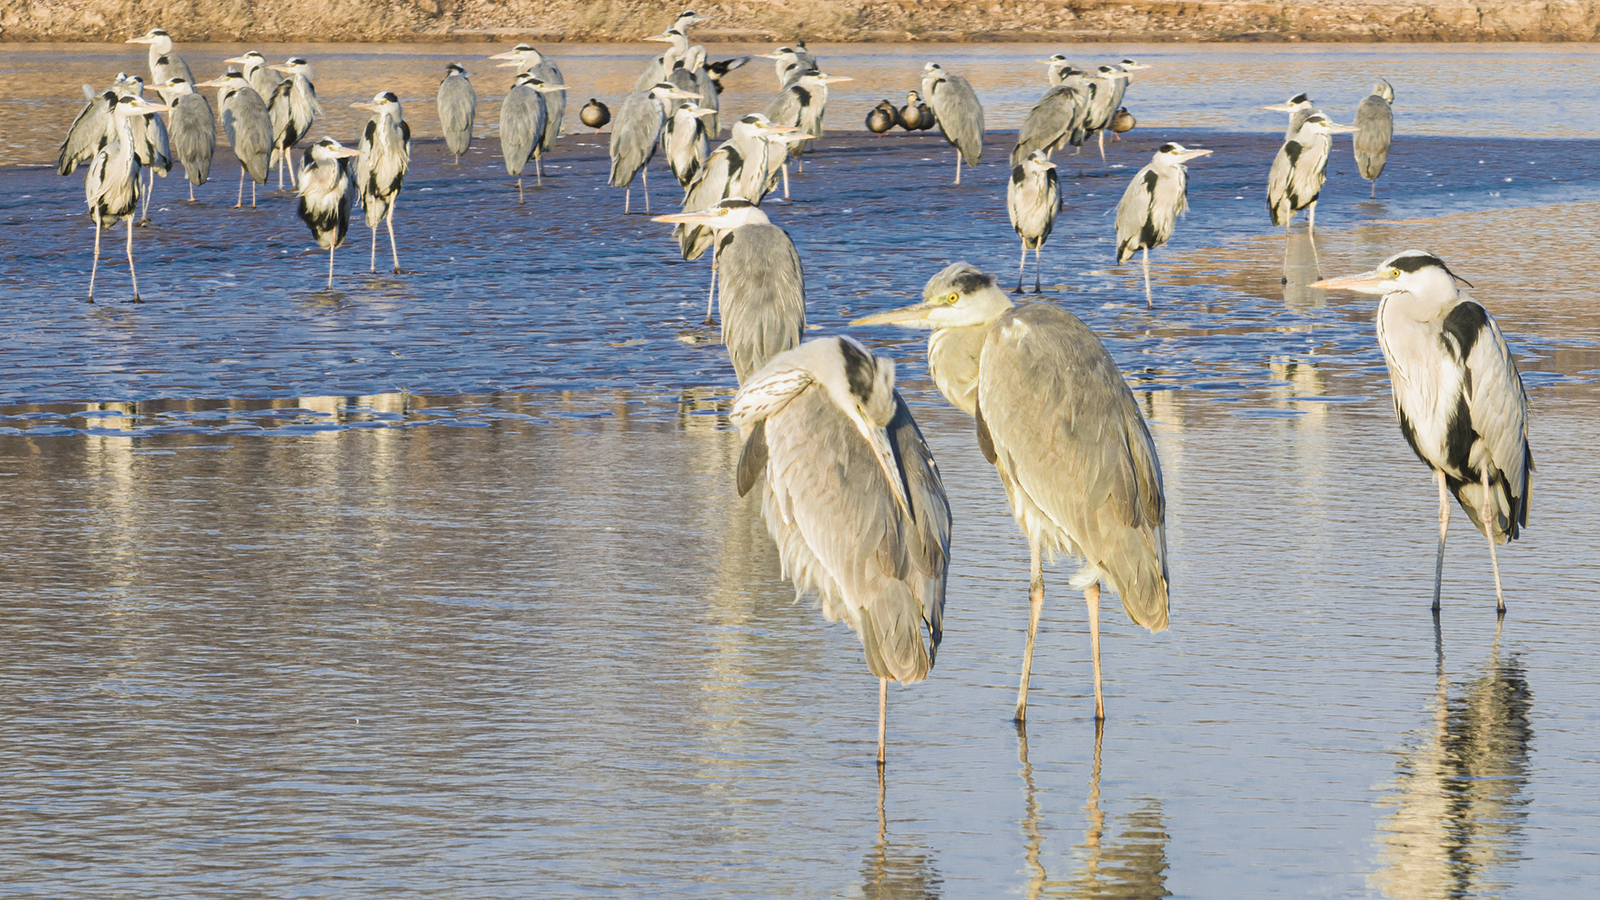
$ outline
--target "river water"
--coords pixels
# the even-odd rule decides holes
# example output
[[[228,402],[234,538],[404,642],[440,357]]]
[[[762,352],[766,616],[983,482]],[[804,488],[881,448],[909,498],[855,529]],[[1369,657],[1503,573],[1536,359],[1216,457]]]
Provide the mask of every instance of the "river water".
[[[309,47],[335,136],[353,139],[360,120],[343,105],[392,85],[404,95],[419,144],[395,221],[406,275],[365,275],[366,227],[353,226],[333,291],[286,193],[262,192],[258,210],[230,211],[236,178],[225,152],[192,206],[169,177],[135,242],[145,304],[130,305],[117,241],[100,270],[99,304],[82,303],[91,243],[79,182],[43,168],[76,108],[77,84],[143,68],[139,47],[12,47],[3,55],[0,355],[0,603],[0,726],[4,892],[38,896],[170,896],[1583,897],[1600,874],[1593,746],[1600,726],[1595,484],[1599,316],[1592,298],[1600,177],[1591,48],[1079,47],[1086,61],[1132,56],[1157,64],[1128,93],[1142,126],[1099,156],[1060,157],[1066,208],[1044,255],[1047,292],[1098,330],[1134,387],[1160,449],[1171,511],[1173,629],[1151,637],[1106,608],[1107,726],[1096,740],[1082,601],[1051,568],[1025,741],[1009,724],[1027,605],[1027,550],[967,421],[930,390],[917,336],[869,329],[859,336],[892,357],[949,485],[956,524],[945,640],[929,681],[891,693],[890,764],[881,783],[873,763],[875,689],[854,636],[792,599],[756,509],[732,491],[731,370],[701,319],[707,266],[678,260],[666,235],[604,186],[605,138],[569,134],[520,208],[490,130],[459,168],[445,164],[428,100],[443,62],[498,47]],[[833,132],[769,212],[799,246],[816,334],[907,299],[952,258],[1013,274],[1017,250],[1002,204],[1010,135],[992,131],[982,165],[949,186],[953,156],[939,137],[853,133],[868,105],[911,84],[924,57],[973,73],[997,129],[1014,128],[1039,87],[1045,46],[816,47],[827,69],[859,78],[833,97]],[[1485,546],[1456,515],[1439,622],[1430,617],[1434,488],[1395,428],[1368,299],[1308,289],[1315,276],[1354,272],[1410,245],[1440,253],[1500,320],[1529,385],[1537,488],[1525,538],[1501,550],[1509,613],[1497,623]],[[1247,109],[1308,89],[1342,122],[1377,74],[1396,83],[1399,138],[1374,202],[1339,140],[1313,242],[1267,223],[1260,190],[1283,117]],[[1111,266],[1111,211],[1131,171],[1169,138],[1217,150],[1191,167],[1191,213],[1154,262],[1156,309],[1145,310],[1137,268]],[[616,99],[645,49],[555,47],[574,94]],[[729,75],[725,110],[762,103],[773,75],[764,61]],[[200,78],[242,47],[202,45],[184,49]],[[500,76],[483,71],[480,120],[493,129]],[[671,210],[670,174],[657,161],[654,201]]]

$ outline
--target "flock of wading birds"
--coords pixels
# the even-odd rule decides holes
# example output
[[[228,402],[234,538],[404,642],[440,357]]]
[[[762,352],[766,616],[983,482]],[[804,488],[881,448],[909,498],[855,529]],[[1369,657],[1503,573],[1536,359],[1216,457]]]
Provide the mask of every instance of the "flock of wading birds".
[[[952,519],[938,467],[894,381],[894,364],[843,335],[806,341],[803,273],[793,242],[758,207],[820,135],[830,81],[802,43],[771,53],[781,90],[762,112],[740,117],[717,150],[720,79],[749,57],[713,62],[687,36],[700,17],[687,11],[654,40],[671,46],[648,64],[615,114],[592,99],[579,117],[592,128],[611,123],[609,184],[629,189],[660,148],[685,191],[682,212],[655,218],[673,225],[685,259],[713,252],[712,297],[738,381],[731,417],[744,439],[736,474],[741,497],[760,484],[764,517],[797,595],[814,594],[828,621],[845,620],[862,641],[869,669],[880,681],[878,762],[884,762],[888,681],[912,684],[928,676],[941,641]],[[1015,303],[991,275],[957,262],[929,279],[920,303],[854,321],[931,330],[927,364],[940,393],[975,419],[979,448],[998,471],[1031,550],[1030,612],[1015,716],[1024,721],[1032,654],[1043,601],[1042,558],[1066,552],[1082,562],[1069,582],[1086,593],[1097,721],[1103,719],[1098,619],[1101,583],[1116,591],[1132,621],[1155,632],[1169,625],[1164,495],[1157,451],[1136,402],[1105,347],[1083,321],[1053,303]],[[1409,249],[1366,273],[1312,285],[1381,295],[1376,320],[1402,434],[1438,482],[1439,534],[1433,601],[1437,615],[1451,494],[1489,544],[1499,612],[1505,612],[1495,546],[1518,537],[1526,519],[1533,462],[1527,444],[1527,400],[1517,367],[1494,320],[1438,256]],[[304,58],[271,67],[254,51],[227,61],[243,67],[197,84],[167,34],[158,28],[132,42],[150,44],[150,73],[163,104],[142,99],[142,78],[125,78],[89,99],[61,150],[61,172],[88,160],[87,197],[97,234],[126,219],[130,252],[144,168],[158,173],[182,162],[192,185],[204,184],[215,140],[210,107],[193,88],[216,87],[223,126],[246,174],[260,185],[306,135],[320,109]],[[1133,126],[1120,101],[1136,62],[1079,69],[1059,55],[1047,61],[1051,85],[1020,131],[1006,200],[1025,258],[1048,238],[1061,202],[1052,152],[1116,130]],[[297,174],[300,215],[329,254],[342,242],[357,198],[373,231],[372,269],[379,222],[386,224],[398,272],[392,218],[409,159],[410,132],[395,93],[356,106],[373,111],[356,149],[325,137],[306,149]],[[1384,167],[1392,131],[1392,89],[1384,81],[1360,104],[1355,127],[1335,125],[1303,93],[1274,108],[1291,113],[1290,128],[1269,175],[1269,209],[1276,225],[1307,209],[1310,228],[1335,133],[1353,132],[1360,173],[1374,182]],[[510,175],[539,162],[562,130],[566,87],[556,64],[527,44],[493,57],[518,70],[502,108],[500,139]],[[1165,244],[1186,205],[1186,161],[1209,153],[1168,142],[1128,184],[1116,218],[1118,263],[1143,251],[1148,304],[1148,249]],[[903,109],[885,101],[867,114],[869,130],[938,128],[957,151],[957,170],[982,159],[983,110],[968,81],[930,62]],[[450,64],[437,103],[449,150],[459,158],[471,142],[476,98],[466,70]]]

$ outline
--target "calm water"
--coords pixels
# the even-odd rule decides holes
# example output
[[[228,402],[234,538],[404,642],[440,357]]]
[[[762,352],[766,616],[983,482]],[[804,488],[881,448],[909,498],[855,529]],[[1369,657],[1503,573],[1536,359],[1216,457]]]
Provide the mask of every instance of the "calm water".
[[[235,177],[222,158],[192,207],[167,179],[135,247],[148,303],[127,305],[125,265],[102,266],[101,304],[82,303],[91,240],[79,182],[40,168],[73,112],[76,83],[143,67],[137,48],[44,47],[5,53],[0,88],[40,75],[34,94],[5,89],[0,311],[0,562],[0,674],[1,892],[38,896],[167,896],[1586,897],[1600,874],[1594,752],[1600,721],[1600,569],[1594,551],[1600,319],[1580,260],[1596,258],[1600,184],[1588,48],[1094,48],[1160,62],[1129,94],[1145,124],[1099,161],[1061,159],[1067,209],[1044,255],[1050,294],[1090,322],[1119,358],[1157,436],[1171,507],[1173,630],[1151,637],[1106,608],[1107,727],[1096,742],[1082,601],[1052,569],[1025,743],[1009,724],[1026,610],[1027,551],[967,421],[928,388],[919,340],[884,329],[861,336],[893,356],[951,490],[956,527],[945,641],[929,682],[892,691],[888,777],[872,766],[875,689],[854,636],[793,601],[755,507],[733,496],[737,441],[722,415],[734,381],[713,335],[699,328],[707,265],[679,261],[662,228],[622,210],[593,137],[564,137],[545,186],[519,208],[491,137],[456,169],[424,141],[396,218],[407,275],[365,276],[365,227],[353,227],[333,293],[285,194],[263,193],[258,211],[229,211]],[[1456,518],[1438,626],[1429,615],[1434,489],[1395,429],[1367,299],[1306,289],[1318,274],[1350,273],[1408,245],[1435,249],[1468,279],[1505,328],[1531,388],[1537,488],[1527,536],[1501,553],[1510,613],[1497,625],[1483,540]],[[800,247],[817,333],[917,294],[928,275],[956,257],[1011,274],[1017,248],[1002,206],[1007,135],[992,134],[984,165],[949,187],[950,154],[937,136],[831,137],[770,213]],[[1314,245],[1268,226],[1260,189],[1282,117],[1243,110],[1318,83],[1353,107],[1371,73],[1395,80],[1403,131],[1373,204],[1339,141]],[[1111,269],[1110,211],[1132,169],[1171,136],[1218,150],[1191,167],[1192,211],[1156,264],[1157,310],[1145,312],[1136,270]],[[828,69],[860,77],[833,107],[846,128],[932,53],[997,97],[992,125],[1012,128],[1040,86],[1024,63],[1048,47],[826,48]],[[479,45],[310,49],[330,111],[400,77],[408,97],[431,97],[435,69]],[[576,99],[621,90],[611,67],[639,48],[558,48]],[[1524,123],[1494,99],[1525,66],[1550,64],[1549,102]],[[762,61],[730,76],[725,110],[764,100],[771,69]],[[433,112],[417,101],[406,109],[427,139]],[[1485,86],[1466,108],[1458,84],[1470,72]],[[328,128],[351,138],[358,121],[341,110]],[[666,169],[657,165],[657,202],[671,210]],[[201,46],[191,63],[241,49]]]

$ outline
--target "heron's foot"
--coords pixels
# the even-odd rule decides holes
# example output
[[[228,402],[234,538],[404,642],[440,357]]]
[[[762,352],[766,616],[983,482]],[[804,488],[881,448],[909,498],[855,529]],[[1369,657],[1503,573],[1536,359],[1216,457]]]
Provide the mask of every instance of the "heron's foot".
[[[703,326],[708,327],[714,327],[714,321],[713,317],[709,316],[703,321]]]
[[[86,302],[92,304],[96,302],[92,294],[86,298]]]
[[[130,300],[125,302],[138,304],[142,304],[144,302],[139,295],[135,294]]]
[[[148,227],[154,224],[148,217],[146,217],[139,220],[134,223],[134,227]]]
[[[1041,287],[1036,286],[1032,293],[1037,295],[1042,293]]]
[[[234,210],[243,209],[244,207],[242,203],[238,204],[228,208]]]
[[[398,266],[392,268],[392,274],[399,275],[410,275],[415,273],[409,270],[405,270]]]

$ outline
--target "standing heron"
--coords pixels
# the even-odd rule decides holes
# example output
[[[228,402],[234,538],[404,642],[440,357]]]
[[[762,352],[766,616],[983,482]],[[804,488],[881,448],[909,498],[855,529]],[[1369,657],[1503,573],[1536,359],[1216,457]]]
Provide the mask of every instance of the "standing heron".
[[[668,162],[671,169],[681,186],[687,188],[704,165],[710,153],[707,123],[715,117],[716,110],[700,106],[692,101],[679,101],[675,110],[664,124],[663,141]]]
[[[646,211],[649,212],[648,177],[647,167],[655,152],[667,117],[667,102],[675,100],[697,100],[697,95],[679,89],[663,81],[645,91],[630,93],[620,106],[614,118],[609,145],[611,163],[608,185],[625,187],[625,214],[631,213],[631,182],[642,172]]]
[[[223,62],[240,66],[245,79],[264,101],[269,101],[277,88],[285,79],[279,71],[269,66],[265,57],[259,51],[251,50],[239,56],[225,59]]]
[[[1319,112],[1314,103],[1304,92],[1292,97],[1284,103],[1261,107],[1261,110],[1285,112],[1290,113],[1290,120],[1285,136],[1286,141],[1294,139],[1300,128],[1310,116]]]
[[[762,57],[775,61],[775,73],[780,89],[786,88],[802,74],[819,69],[815,59],[801,43],[794,47],[784,46]]]
[[[189,201],[194,202],[193,188],[207,182],[216,144],[215,125],[211,107],[202,95],[194,91],[187,79],[175,76],[159,87],[161,95],[169,98],[170,112],[168,118],[169,139],[173,154],[183,166],[189,185]]]
[[[1010,155],[1013,167],[1019,165],[1036,151],[1044,151],[1047,155],[1068,145],[1081,146],[1087,134],[1085,125],[1095,86],[1090,83],[1081,70],[1067,66],[1061,72],[1054,85],[1030,111],[1018,133],[1018,142]]]
[[[519,191],[519,204],[524,202],[522,173],[531,158],[535,166],[537,183],[542,186],[542,173],[543,137],[548,118],[546,101],[549,96],[565,90],[565,85],[547,85],[531,71],[518,73],[512,88],[503,101],[500,122],[500,140],[507,172],[516,177]]]
[[[1384,169],[1393,134],[1393,122],[1392,103],[1395,95],[1392,87],[1385,79],[1380,79],[1378,84],[1374,85],[1372,93],[1362,101],[1357,110],[1354,124],[1357,130],[1353,143],[1355,156],[1361,177],[1371,182],[1371,198],[1375,199],[1376,180],[1380,177]]]
[[[91,220],[95,227],[95,246],[88,300],[93,303],[102,231],[124,220],[128,223],[127,254],[133,291],[132,302],[141,302],[133,257],[133,229],[141,192],[141,165],[138,155],[133,126],[134,118],[166,111],[168,107],[143,100],[138,94],[121,94],[109,90],[101,96],[111,112],[112,129],[90,162],[85,181],[85,194]]]
[[[1103,165],[1105,164],[1104,133],[1110,127],[1125,93],[1126,83],[1132,73],[1113,66],[1103,65],[1090,75],[1091,90],[1088,104],[1083,119],[1085,140],[1090,135],[1095,135]]]
[[[565,83],[563,74],[556,63],[528,44],[518,44],[513,50],[489,58],[509,61],[501,63],[500,67],[515,67],[519,74],[528,71],[548,87],[542,92],[546,113],[546,124],[539,143],[540,156],[554,149],[556,141],[562,131],[566,106]]]
[[[436,100],[436,105],[447,147],[454,157],[454,164],[459,165],[459,158],[469,150],[473,136],[476,102],[476,94],[467,71],[460,64],[450,63],[446,68],[446,75],[439,85]]]
[[[1211,150],[1185,148],[1180,144],[1169,142],[1158,148],[1151,161],[1135,175],[1125,190],[1118,206],[1115,226],[1117,238],[1117,264],[1125,263],[1136,251],[1141,253],[1148,309],[1153,307],[1149,277],[1148,249],[1162,246],[1171,238],[1177,219],[1187,211],[1187,175],[1185,162],[1211,154]]]
[[[225,133],[240,165],[239,193],[234,209],[242,208],[242,193],[245,174],[249,173],[252,183],[252,208],[256,208],[255,185],[265,185],[269,174],[273,142],[271,117],[265,102],[238,70],[229,69],[224,76],[196,85],[202,87],[213,86],[218,88],[218,107]]]
[[[655,217],[654,221],[707,227],[715,234],[713,289],[720,271],[722,287],[718,305],[724,343],[741,385],[777,354],[799,345],[806,325],[803,269],[791,239],[752,202],[739,196],[722,200],[710,209]],[[709,299],[705,324],[712,324],[712,308]]]
[[[1516,363],[1499,328],[1484,307],[1457,287],[1458,279],[1436,255],[1410,249],[1392,257],[1370,272],[1312,283],[1311,287],[1382,295],[1376,318],[1378,338],[1390,373],[1394,405],[1402,433],[1418,458],[1432,470],[1439,492],[1439,534],[1432,610],[1439,611],[1445,543],[1450,515],[1449,494],[1453,493],[1471,522],[1488,540],[1495,580],[1498,612],[1505,610],[1495,545],[1516,539],[1526,524],[1533,462],[1527,439],[1528,401]]]
[[[305,58],[293,57],[281,65],[268,66],[267,70],[282,73],[285,77],[274,89],[268,104],[274,132],[274,155],[278,161],[279,189],[283,188],[283,171],[286,166],[289,170],[291,186],[296,184],[293,162],[290,156],[295,146],[308,135],[315,118],[323,113],[312,80],[312,70]]]
[[[981,160],[983,138],[985,134],[983,108],[969,83],[964,77],[947,73],[937,64],[930,62],[925,66],[922,78],[922,92],[931,105],[941,132],[949,143],[957,149],[956,185],[960,184],[961,165],[964,157],[969,165],[976,167]]]
[[[1068,76],[1074,72],[1081,74],[1082,70],[1077,69],[1064,54],[1057,53],[1042,61],[1047,67],[1047,81],[1052,87],[1060,85]]]
[[[710,208],[720,200],[730,197],[743,197],[758,206],[770,188],[785,155],[785,142],[804,139],[808,136],[790,126],[773,125],[762,113],[746,115],[733,125],[730,138],[713,151],[698,175],[686,190],[682,209],[691,212]],[[674,230],[684,260],[697,259],[712,247],[712,231],[698,226],[680,224]]]
[[[800,75],[768,103],[763,113],[775,124],[792,126],[809,135],[810,139],[797,141],[788,145],[783,167],[784,197],[789,199],[787,160],[791,158],[798,160],[799,171],[803,173],[803,155],[812,139],[823,136],[823,125],[828,97],[828,84],[854,80],[845,76],[833,76],[817,71],[811,71]]]
[[[166,177],[172,169],[172,152],[170,148],[169,131],[159,115],[133,116],[128,120],[134,136],[133,145],[141,167],[149,173],[148,182],[142,193],[141,215],[135,224],[139,226],[149,225],[148,211],[156,176]],[[130,76],[120,80],[116,86],[119,96],[143,98],[144,82],[139,76]]]
[[[814,593],[828,622],[843,619],[861,639],[869,671],[879,679],[879,766],[885,763],[888,681],[911,684],[925,679],[934,664],[941,639],[951,526],[949,506],[938,468],[906,404],[894,389],[893,361],[874,357],[851,338],[835,337],[812,341],[773,357],[735,396],[731,418],[745,438],[738,465],[737,486],[742,497],[761,479],[763,517],[780,553],[783,571],[800,596]]]
[[[1330,154],[1333,134],[1356,132],[1354,127],[1334,124],[1320,113],[1314,113],[1307,118],[1292,138],[1286,141],[1277,155],[1270,171],[1267,191],[1271,218],[1274,225],[1282,225],[1287,231],[1296,212],[1302,209],[1308,209],[1308,231],[1314,232],[1315,207],[1326,178],[1326,168]]]
[[[351,159],[360,155],[359,151],[343,147],[338,141],[326,137],[308,147],[304,155],[298,180],[298,215],[311,231],[319,246],[329,251],[328,290],[332,290],[334,267],[334,250],[344,242],[350,222],[351,210],[357,195],[355,166],[350,163]]]
[[[395,204],[409,166],[411,143],[410,126],[404,121],[400,101],[396,94],[385,91],[377,94],[372,102],[352,104],[353,108],[372,110],[361,139],[356,170],[358,194],[364,210],[366,223],[372,230],[371,251],[369,263],[370,272],[376,274],[375,260],[378,223],[385,222],[390,240],[394,273],[401,274],[392,221]]]
[[[1131,620],[1154,632],[1168,626],[1168,584],[1164,530],[1165,504],[1157,451],[1131,392],[1103,344],[1081,320],[1052,303],[1015,306],[996,285],[995,277],[958,262],[935,275],[925,286],[923,303],[857,320],[854,325],[889,324],[935,329],[929,340],[928,369],[943,396],[976,419],[979,447],[999,471],[1018,524],[1029,539],[1031,555],[1030,615],[1016,710],[1017,723],[1024,721],[1035,638],[1045,596],[1041,558],[1065,550],[1084,562],[1069,583],[1086,591],[1093,661],[1096,720],[1104,720],[1099,644],[1099,585],[1103,581],[1117,591]]]
[[[194,85],[194,77],[188,65],[175,51],[173,41],[166,31],[158,27],[152,29],[143,36],[128,39],[125,43],[149,45],[148,62],[152,85],[161,85],[173,78],[184,78],[189,84]],[[162,94],[164,101],[170,104],[171,99]]]
[[[1040,250],[1052,231],[1061,205],[1061,195],[1056,167],[1050,161],[1047,151],[1037,150],[1013,169],[1007,191],[1007,206],[1012,226],[1020,239],[1022,247],[1017,292],[1022,293],[1026,254],[1029,249],[1034,250],[1036,261],[1036,278],[1035,293],[1041,292],[1040,280],[1041,276]]]
[[[650,62],[636,80],[633,90],[637,92],[647,91],[655,84],[661,82],[677,60],[682,58],[675,44],[674,48],[667,51]],[[663,34],[647,37],[647,41],[673,42],[666,36],[675,33],[683,38],[683,48],[687,49],[689,29],[694,25],[707,20],[691,10],[682,12]]]

